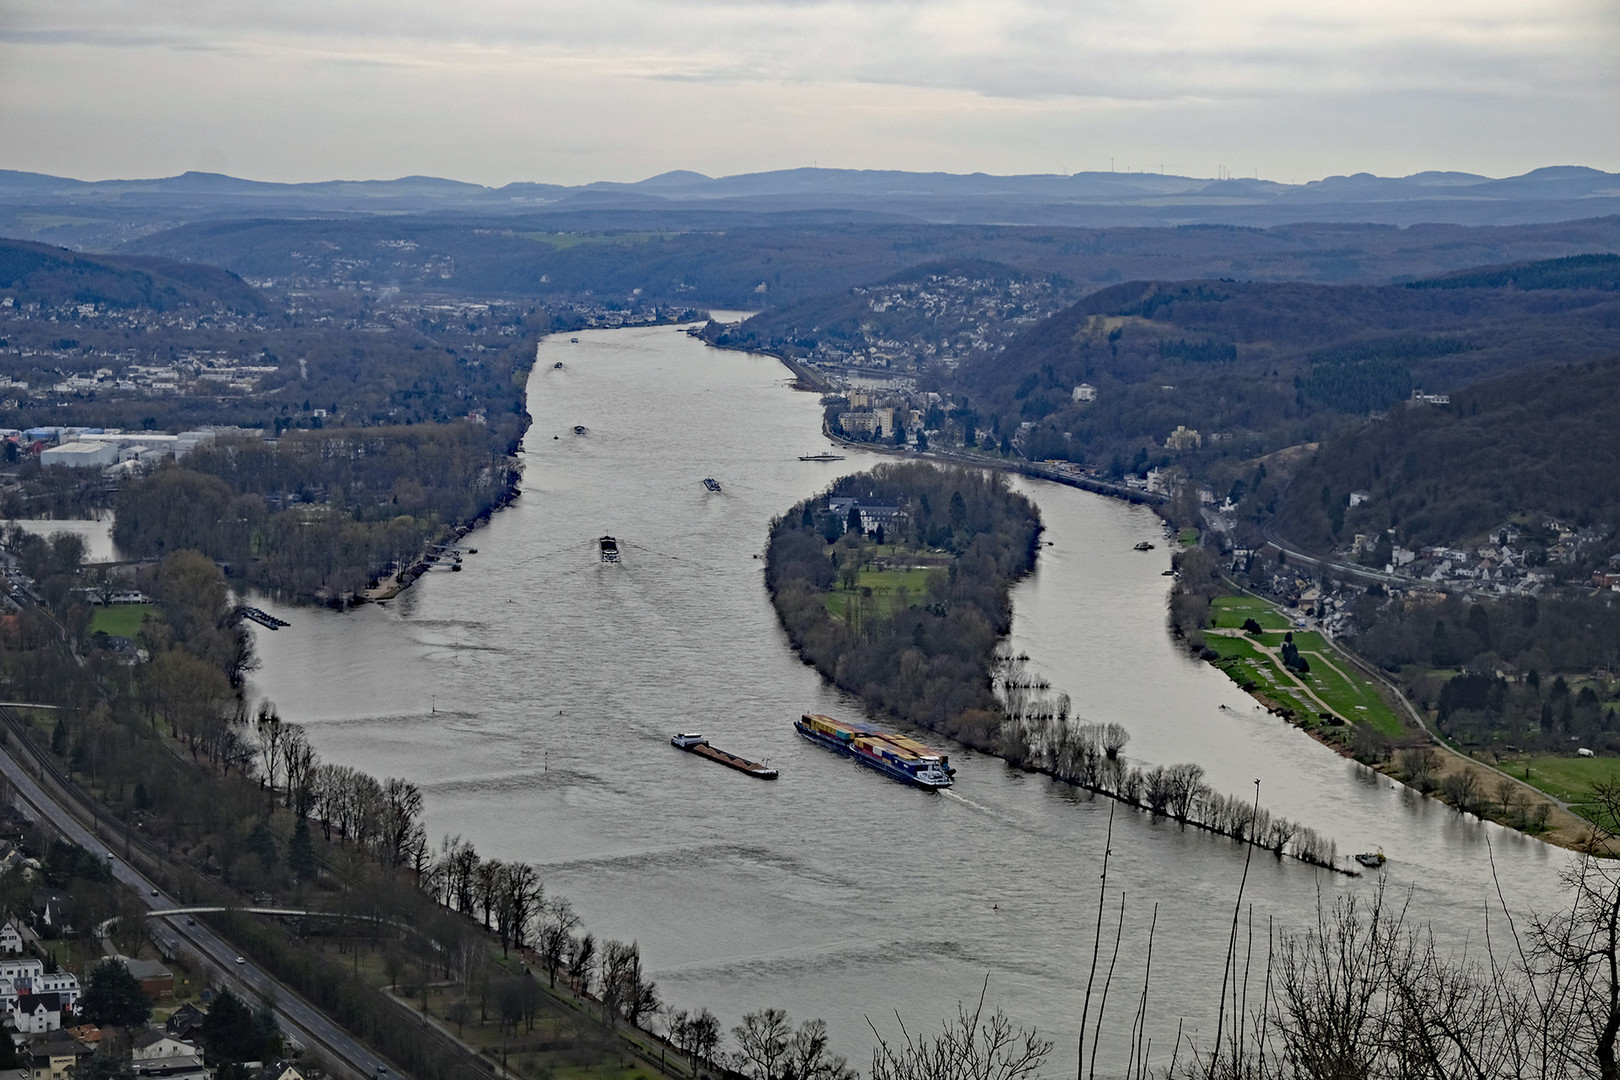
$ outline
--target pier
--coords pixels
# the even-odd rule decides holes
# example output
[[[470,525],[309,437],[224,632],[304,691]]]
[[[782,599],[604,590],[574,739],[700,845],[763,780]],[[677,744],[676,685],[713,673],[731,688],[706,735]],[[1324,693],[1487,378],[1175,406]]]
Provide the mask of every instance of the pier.
[[[292,625],[288,622],[280,619],[256,607],[244,605],[238,609],[241,616],[271,630],[275,630]]]

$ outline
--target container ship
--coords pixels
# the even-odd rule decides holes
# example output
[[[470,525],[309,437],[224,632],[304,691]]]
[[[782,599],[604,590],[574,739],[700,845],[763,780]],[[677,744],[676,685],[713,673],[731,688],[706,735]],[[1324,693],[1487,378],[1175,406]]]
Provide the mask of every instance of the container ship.
[[[778,770],[713,747],[700,732],[676,733],[671,739],[672,745],[699,756],[745,773],[758,779],[773,780],[778,778]]]
[[[812,742],[849,757],[894,779],[927,790],[938,790],[953,784],[945,756],[912,739],[860,724],[838,721],[824,715],[806,713],[795,724],[795,728],[804,737]]]

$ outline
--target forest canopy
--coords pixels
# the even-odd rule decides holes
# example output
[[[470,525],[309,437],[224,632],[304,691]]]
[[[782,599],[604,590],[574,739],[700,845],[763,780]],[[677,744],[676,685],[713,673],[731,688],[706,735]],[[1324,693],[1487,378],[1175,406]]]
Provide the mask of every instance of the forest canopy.
[[[861,696],[873,711],[937,731],[978,749],[994,749],[1002,718],[991,688],[996,645],[1011,627],[1010,585],[1033,568],[1041,525],[1035,506],[1009,488],[1004,474],[904,462],[841,478],[825,494],[803,501],[773,523],[767,548],[766,583],[783,625],[799,654],[834,684]]]

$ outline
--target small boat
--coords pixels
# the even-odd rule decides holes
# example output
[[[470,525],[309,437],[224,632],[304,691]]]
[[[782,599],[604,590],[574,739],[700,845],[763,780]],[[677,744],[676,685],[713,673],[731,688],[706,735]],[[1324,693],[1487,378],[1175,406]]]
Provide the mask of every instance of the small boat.
[[[1354,855],[1354,859],[1363,866],[1374,869],[1381,867],[1388,861],[1380,846],[1375,852],[1366,852]]]
[[[574,337],[570,337],[570,343],[579,343],[580,338]]]
[[[705,487],[710,491],[719,493],[722,489],[720,483],[711,477],[709,478],[704,478],[702,482]]]
[[[671,745],[760,779],[773,780],[778,778],[778,770],[713,747],[700,732],[676,733],[671,739]]]
[[[843,460],[843,455],[834,454],[827,452],[810,455],[800,455],[799,461],[816,462],[827,462]]]
[[[620,554],[615,537],[608,535],[604,535],[599,540],[600,559],[604,563],[618,563],[620,559]]]
[[[572,430],[575,435],[585,435],[588,429],[583,425],[575,425]]]
[[[564,364],[560,361],[554,363],[553,370],[560,370],[564,368]]]
[[[1139,551],[1147,551],[1154,550],[1155,546],[1153,543],[1143,540],[1134,545],[1134,550]]]

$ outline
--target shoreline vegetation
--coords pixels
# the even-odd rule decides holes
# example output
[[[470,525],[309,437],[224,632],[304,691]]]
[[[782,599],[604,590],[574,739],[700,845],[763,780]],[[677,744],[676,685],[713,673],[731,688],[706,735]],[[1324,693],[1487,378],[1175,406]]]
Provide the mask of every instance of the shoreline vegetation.
[[[908,462],[887,464],[839,479],[825,493],[803,501],[771,523],[765,566],[767,591],[797,653],[834,685],[860,696],[872,713],[939,733],[1027,772],[1037,772],[1136,808],[1340,873],[1334,841],[1263,809],[1257,801],[1217,793],[1204,782],[1201,765],[1129,766],[1121,753],[1130,736],[1121,724],[1092,725],[1070,715],[1068,699],[1026,673],[1026,658],[1009,656],[1002,643],[1011,626],[1011,586],[1034,567],[1041,527],[1035,506],[1009,488],[1003,472]]]
[[[1298,621],[1269,600],[1235,590],[1203,549],[1189,547],[1175,554],[1176,583],[1171,596],[1171,631],[1196,655],[1224,673],[1265,709],[1334,751],[1457,810],[1573,851],[1613,854],[1612,839],[1590,819],[1574,811],[1570,803],[1532,783],[1528,774],[1521,778],[1479,760],[1434,732],[1423,715],[1391,682],[1374,677],[1367,662],[1315,630],[1300,628]],[[1543,784],[1553,779],[1554,770],[1543,766]]]
[[[431,843],[423,823],[424,797],[414,782],[322,761],[302,725],[284,719],[268,700],[251,709],[241,677],[253,667],[251,641],[232,612],[224,576],[206,556],[189,551],[170,553],[146,587],[153,599],[139,634],[156,659],[131,668],[103,647],[76,648],[60,628],[32,609],[0,629],[0,681],[31,704],[0,707],[0,744],[55,798],[183,907],[224,908],[195,916],[241,954],[368,1046],[366,1054],[420,1080],[512,1076],[606,1080],[736,1074],[766,1080],[752,1059],[766,1023],[806,1042],[804,1080],[855,1080],[843,1059],[828,1050],[824,1023],[810,1018],[794,1030],[781,1010],[761,1007],[728,1031],[709,1010],[665,1011],[635,943],[596,937],[566,898],[546,888],[539,866],[484,857],[459,836]],[[146,905],[134,889],[113,885],[106,861],[59,837],[61,822],[47,813],[26,821],[21,842],[32,853],[53,855],[51,883],[73,898],[78,926],[104,925],[130,956],[138,952]],[[172,962],[201,987],[220,976],[219,962],[171,941]],[[0,915],[20,914],[38,883],[16,870],[0,876]],[[82,969],[101,957],[75,933],[46,929],[53,953]],[[240,911],[249,900],[322,913],[290,921]],[[302,1065],[326,1073],[329,1047],[316,1039]]]

